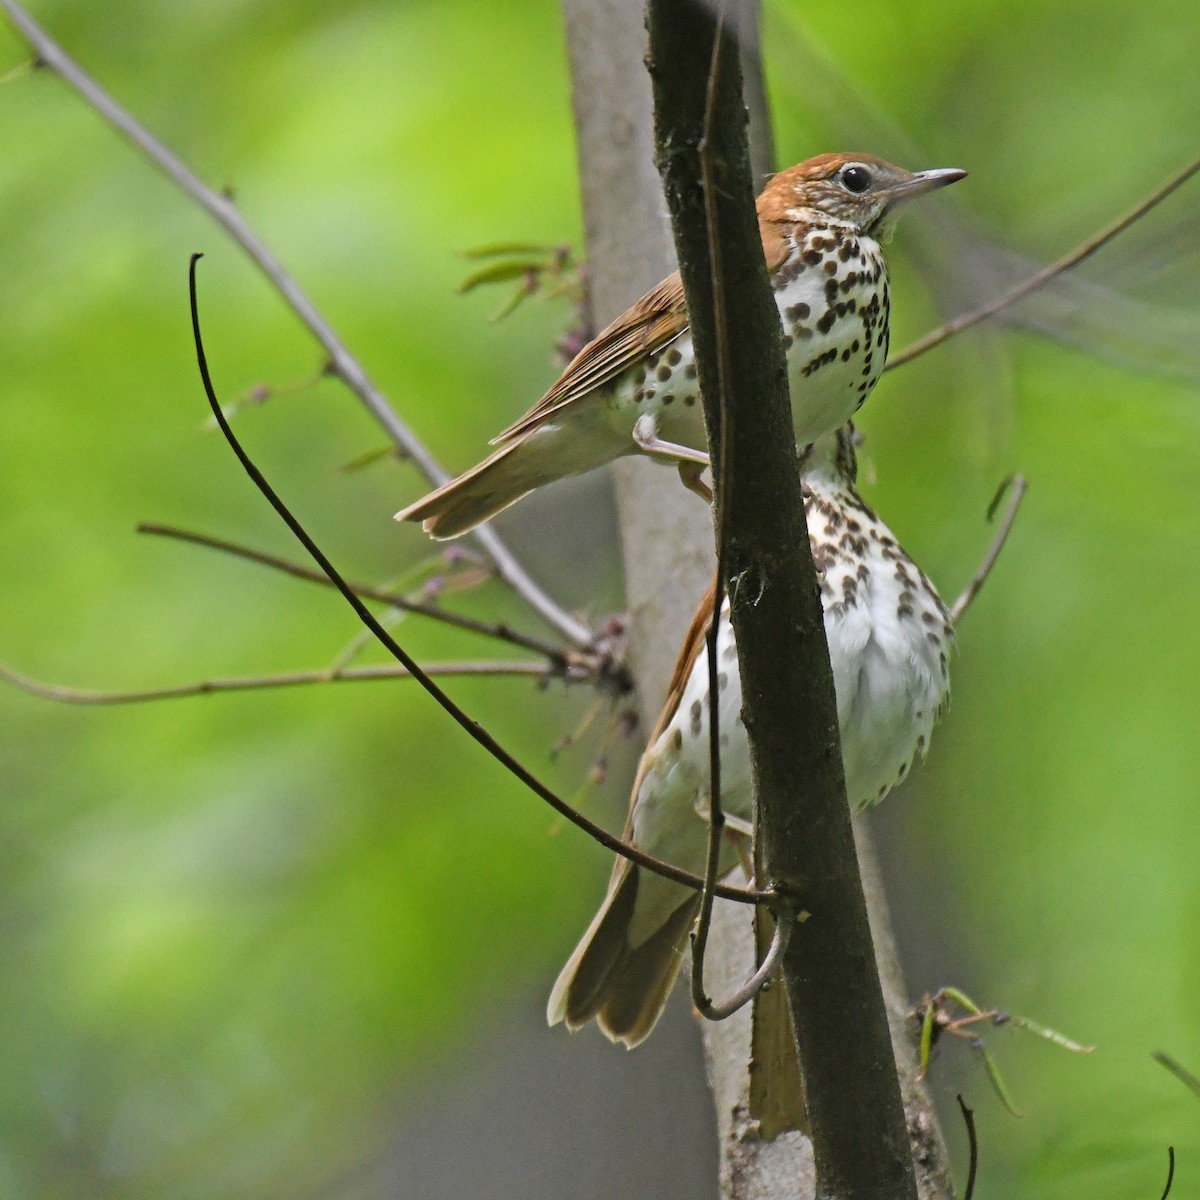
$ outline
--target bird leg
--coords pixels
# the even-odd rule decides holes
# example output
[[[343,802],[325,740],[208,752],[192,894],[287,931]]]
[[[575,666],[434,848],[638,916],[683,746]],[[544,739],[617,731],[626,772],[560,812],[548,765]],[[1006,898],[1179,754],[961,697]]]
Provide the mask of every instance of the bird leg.
[[[698,495],[709,505],[712,501],[712,491],[700,478],[702,472],[711,465],[708,453],[659,438],[657,420],[652,414],[645,413],[636,420],[632,433],[633,439],[641,451],[660,461],[676,464],[681,480],[688,489]]]
[[[677,462],[677,469],[681,480],[686,488],[696,494],[707,504],[711,506],[713,499],[713,490],[700,478],[705,467],[693,461],[682,461]]]

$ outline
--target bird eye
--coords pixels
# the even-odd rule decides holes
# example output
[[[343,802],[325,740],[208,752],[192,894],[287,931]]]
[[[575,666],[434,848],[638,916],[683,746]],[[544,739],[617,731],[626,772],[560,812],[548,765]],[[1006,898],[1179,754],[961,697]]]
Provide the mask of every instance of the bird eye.
[[[860,165],[852,165],[844,168],[841,174],[841,181],[846,188],[853,193],[860,194],[866,191],[871,184],[872,180],[870,172],[864,167]]]

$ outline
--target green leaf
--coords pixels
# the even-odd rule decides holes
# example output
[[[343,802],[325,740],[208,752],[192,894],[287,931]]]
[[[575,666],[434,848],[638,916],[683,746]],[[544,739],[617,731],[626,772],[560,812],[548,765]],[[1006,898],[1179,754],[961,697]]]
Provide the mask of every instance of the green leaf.
[[[529,288],[521,285],[501,308],[489,318],[490,322],[495,323],[501,321],[512,313],[532,293]]]
[[[1024,1112],[1017,1108],[1001,1076],[998,1068],[994,1060],[983,1045],[979,1043],[979,1052],[981,1056],[990,1081],[999,1099],[1012,1116],[1019,1118],[1025,1116]]]
[[[541,261],[557,255],[560,248],[557,246],[526,242],[502,242],[494,243],[460,252],[461,257],[474,260],[502,256],[525,255],[537,255]]]
[[[1015,1026],[1074,1053],[1090,1053],[1095,1049],[1094,1045],[1083,1044],[1068,1038],[1059,1032],[1050,1028],[1039,1024],[1027,1018],[1009,1014],[1006,1021]]]
[[[524,277],[532,271],[539,271],[545,265],[539,260],[506,260],[494,263],[480,269],[467,276],[457,287],[458,294],[464,294],[482,285],[504,282]]]

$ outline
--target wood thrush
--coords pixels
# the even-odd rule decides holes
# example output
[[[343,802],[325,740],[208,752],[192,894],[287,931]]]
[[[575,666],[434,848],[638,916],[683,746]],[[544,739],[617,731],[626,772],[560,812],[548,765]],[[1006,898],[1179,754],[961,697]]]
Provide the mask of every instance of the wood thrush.
[[[826,632],[834,677],[848,800],[855,810],[880,801],[926,750],[933,726],[949,701],[948,659],[954,640],[949,614],[931,583],[857,493],[853,428],[848,424],[800,452],[800,463],[812,552],[819,573]],[[699,893],[621,860],[617,861],[603,905],[559,976],[548,1003],[548,1020],[575,1030],[594,1018],[607,1037],[632,1049],[651,1032],[674,984],[699,905]],[[625,835],[635,846],[701,875],[706,861],[709,800],[709,682],[706,641],[713,605],[712,589],[698,607],[676,666],[666,702],[638,768]],[[722,808],[733,836],[722,849],[721,873],[735,866],[736,838],[745,846],[753,831],[753,794],[748,744],[742,718],[737,652],[726,600],[717,636]]]
[[[783,323],[796,442],[803,446],[843,425],[863,403],[882,371],[888,348],[889,294],[886,263],[880,245],[890,234],[897,207],[906,200],[963,178],[962,169],[942,169],[911,173],[868,155],[825,154],[776,174],[756,201],[763,251]],[[708,461],[685,299],[677,272],[627,310],[576,355],[555,384],[527,414],[492,441],[499,448],[484,461],[397,514],[397,520],[421,521],[432,538],[458,537],[546,483],[597,467],[625,454],[641,452],[676,466],[691,487]]]

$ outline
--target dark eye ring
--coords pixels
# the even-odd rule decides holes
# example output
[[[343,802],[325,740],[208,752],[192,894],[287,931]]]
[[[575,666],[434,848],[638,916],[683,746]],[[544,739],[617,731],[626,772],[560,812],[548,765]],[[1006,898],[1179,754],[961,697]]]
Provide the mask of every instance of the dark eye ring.
[[[870,187],[872,180],[870,173],[865,167],[858,165],[844,167],[841,177],[843,185],[850,191],[857,194],[863,193]]]

